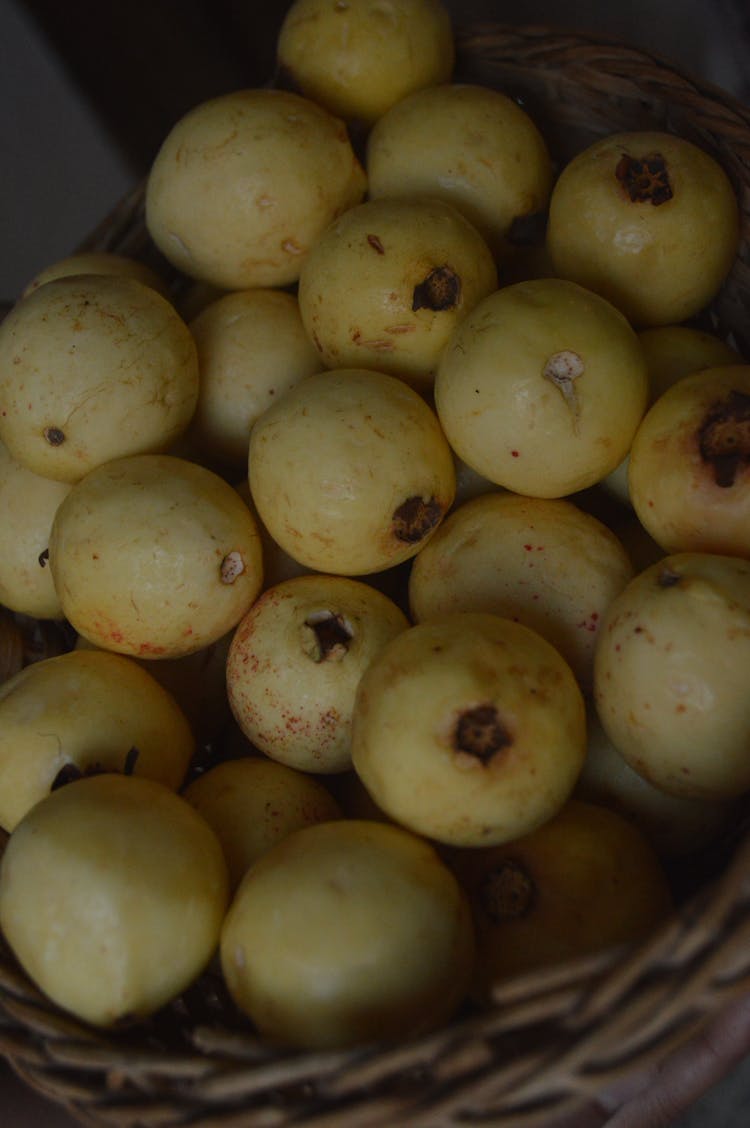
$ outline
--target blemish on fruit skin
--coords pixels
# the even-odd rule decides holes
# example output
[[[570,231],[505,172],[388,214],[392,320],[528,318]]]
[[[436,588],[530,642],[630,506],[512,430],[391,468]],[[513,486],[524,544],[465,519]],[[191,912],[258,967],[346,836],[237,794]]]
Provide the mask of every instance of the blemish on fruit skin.
[[[142,655],[150,655],[155,656],[164,654],[166,649],[165,647],[147,642],[142,642],[138,649],[138,653]]]
[[[370,233],[367,237],[367,242],[378,254],[383,255],[385,254],[385,249],[382,242],[378,236]]]
[[[59,446],[63,444],[65,440],[65,434],[60,428],[52,426],[44,428],[43,435],[47,442],[52,446]]]
[[[245,566],[244,561],[240,552],[235,550],[225,555],[221,562],[220,569],[220,576],[222,584],[232,584],[245,570]]]
[[[511,456],[514,458],[518,458],[520,454],[521,453],[517,450],[511,450]]]
[[[598,628],[598,624],[599,616],[598,612],[594,611],[586,618],[577,624],[577,628],[585,630],[591,633],[595,633]],[[619,646],[615,648],[619,650]]]

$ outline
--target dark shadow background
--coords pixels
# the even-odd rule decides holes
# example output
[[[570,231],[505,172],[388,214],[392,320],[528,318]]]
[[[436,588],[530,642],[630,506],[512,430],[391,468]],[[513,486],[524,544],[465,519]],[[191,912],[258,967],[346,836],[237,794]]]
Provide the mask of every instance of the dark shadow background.
[[[56,0],[23,0],[22,4],[63,62],[72,78],[99,115],[136,172],[144,172],[166,132],[184,112],[203,99],[246,85],[262,84],[273,76],[276,37],[290,2],[258,4],[240,0],[158,0],[154,3],[84,0],[66,4]],[[667,55],[691,71],[738,90],[747,82],[750,29],[749,7],[738,0],[680,0],[617,4],[595,0],[526,0],[521,4],[504,0],[446,0],[456,26],[494,20],[511,24],[536,23],[565,29],[604,33]],[[736,42],[743,25],[747,35],[744,52],[726,49]]]

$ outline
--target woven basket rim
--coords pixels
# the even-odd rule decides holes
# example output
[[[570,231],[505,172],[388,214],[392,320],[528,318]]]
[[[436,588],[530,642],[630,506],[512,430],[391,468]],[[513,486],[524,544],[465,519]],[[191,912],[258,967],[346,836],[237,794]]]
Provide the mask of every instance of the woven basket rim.
[[[515,980],[498,989],[491,1012],[460,1017],[443,1029],[399,1047],[314,1054],[273,1054],[248,1032],[211,1026],[211,1008],[178,1050],[151,1033],[145,1038],[101,1034],[61,1013],[34,989],[5,949],[0,949],[0,1053],[29,1084],[67,1107],[82,1123],[154,1126],[309,1125],[390,1125],[402,1119],[414,1125],[460,1124],[475,1114],[493,1125],[546,1128],[555,1117],[583,1109],[611,1080],[651,1065],[750,987],[750,837],[741,826],[718,876],[700,887],[645,944],[603,953]],[[675,104],[696,116],[702,136],[728,138],[727,151],[740,196],[743,230],[738,264],[718,311],[719,322],[750,324],[750,109],[729,93],[686,72],[666,57],[603,35],[569,31],[546,24],[513,25],[486,21],[456,28],[457,73],[462,79],[475,72],[477,59],[502,72],[509,88],[533,71],[540,88],[563,79],[582,104],[590,100]],[[143,226],[144,183],[139,183],[104,219],[77,249],[111,249],[141,257],[152,251]]]

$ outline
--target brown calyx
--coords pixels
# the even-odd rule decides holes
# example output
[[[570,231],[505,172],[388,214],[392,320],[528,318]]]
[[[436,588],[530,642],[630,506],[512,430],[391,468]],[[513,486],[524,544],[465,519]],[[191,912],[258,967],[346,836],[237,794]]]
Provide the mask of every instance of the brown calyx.
[[[492,869],[485,875],[479,890],[479,900],[484,911],[493,922],[497,923],[522,917],[531,911],[536,900],[537,888],[527,869],[518,861],[508,858]]]
[[[649,202],[656,207],[672,199],[673,191],[670,183],[666,159],[659,153],[655,152],[638,158],[623,153],[615,169],[615,176],[633,203]]]
[[[392,515],[392,528],[394,536],[399,540],[411,544],[417,543],[425,537],[441,520],[443,509],[439,502],[434,498],[425,499],[419,496],[412,496],[407,499],[396,508]]]
[[[712,467],[715,484],[726,489],[733,485],[742,466],[750,461],[750,395],[733,389],[726,397],[709,408],[698,431],[698,444],[701,458]]]
[[[58,446],[62,445],[66,437],[63,431],[59,428],[52,426],[45,428],[43,434],[47,442],[52,446]]]
[[[348,651],[349,645],[353,637],[353,632],[342,615],[329,611],[309,616],[304,625],[311,630],[315,638],[315,649],[312,656],[316,662],[341,659]]]
[[[461,281],[459,275],[450,267],[446,265],[432,269],[421,283],[415,286],[413,292],[412,311],[417,311],[424,308],[437,312],[453,309],[458,305],[461,292]]]
[[[497,755],[512,744],[512,738],[503,723],[496,707],[491,704],[482,704],[466,710],[460,714],[455,727],[453,737],[453,747],[455,751],[473,756],[484,764],[488,763]]]

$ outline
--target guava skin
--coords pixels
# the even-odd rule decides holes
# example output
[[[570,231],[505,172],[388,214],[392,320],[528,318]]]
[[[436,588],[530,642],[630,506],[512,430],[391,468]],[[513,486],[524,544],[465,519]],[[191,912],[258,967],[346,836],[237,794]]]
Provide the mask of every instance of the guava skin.
[[[216,947],[229,898],[227,869],[220,843],[206,821],[178,794],[151,780],[116,773],[97,775],[71,782],[40,800],[17,826],[6,845],[0,869],[0,924],[6,939],[29,976],[53,1002],[88,1023],[106,1029],[146,1017],[177,996],[204,971]]]
[[[699,312],[712,300],[730,271],[740,239],[739,206],[731,181],[715,158],[685,138],[659,131],[632,131],[605,136],[575,156],[561,172],[551,193],[546,243],[555,273],[600,293],[620,309],[634,326],[639,328],[683,322]]]
[[[234,717],[251,743],[272,759],[296,769],[316,773],[331,773],[350,769],[351,716],[358,682],[364,670],[387,642],[410,624],[403,611],[387,596],[362,581],[343,576],[315,575],[296,576],[265,590],[236,628],[229,651],[226,670],[228,698]]]
[[[248,478],[254,505],[269,534],[291,557],[308,568],[322,572],[354,576],[383,571],[412,558],[438,526],[456,496],[454,458],[434,412],[419,393],[395,376],[371,369],[333,369],[308,376],[269,408],[253,427],[249,443]]]
[[[644,940],[673,910],[673,900],[665,871],[644,834],[625,817],[600,805],[574,798],[539,828],[504,845],[456,852],[448,860],[470,899],[477,938],[477,957],[472,989],[473,998],[486,1005],[491,999],[493,987],[512,978],[618,945],[632,944]]]
[[[455,62],[455,48],[450,14],[441,0],[392,0],[386,5],[368,0],[356,0],[342,4],[319,0],[294,0],[283,19],[277,43],[277,58],[283,74],[309,98],[349,122],[370,125],[411,91],[450,80]]]
[[[448,439],[458,457],[494,484],[527,496],[561,498],[596,484],[618,466],[627,453],[648,403],[648,383],[645,359],[635,331],[614,305],[579,284],[557,278],[539,278],[506,286],[487,296],[459,323],[439,360],[434,387],[436,411]]]
[[[568,664],[551,644],[530,628],[491,613],[457,612],[415,625],[394,638],[372,662],[359,683],[353,716],[352,753],[353,766],[378,807],[395,821],[435,841],[454,846],[495,845],[533,829],[559,810],[572,791],[585,759],[586,733],[584,697]]]
[[[684,377],[662,394],[647,412],[635,435],[628,462],[628,490],[634,510],[645,529],[666,552],[706,552],[750,556],[750,364],[726,365],[706,369]]]
[[[394,1042],[432,1030],[453,1015],[465,996],[474,961],[474,934],[468,902],[457,881],[431,844],[399,827],[366,819],[346,818],[296,830],[266,852],[245,874],[224,922],[220,945],[221,968],[231,996],[270,1044],[311,1050],[338,1049],[382,1042]]]
[[[594,698],[601,725],[614,746],[634,770],[671,795],[713,801],[738,799],[750,786],[750,697],[747,671],[750,667],[750,561],[740,557],[698,552],[671,554],[639,573],[611,604],[600,631],[594,663]]]
[[[585,693],[591,689],[595,641],[602,617],[610,602],[633,576],[633,567],[624,546],[605,524],[567,499],[541,499],[494,491],[482,494],[454,509],[413,561],[409,579],[410,608],[414,621],[419,622],[453,611],[490,611],[524,623],[548,639],[568,661]]]

